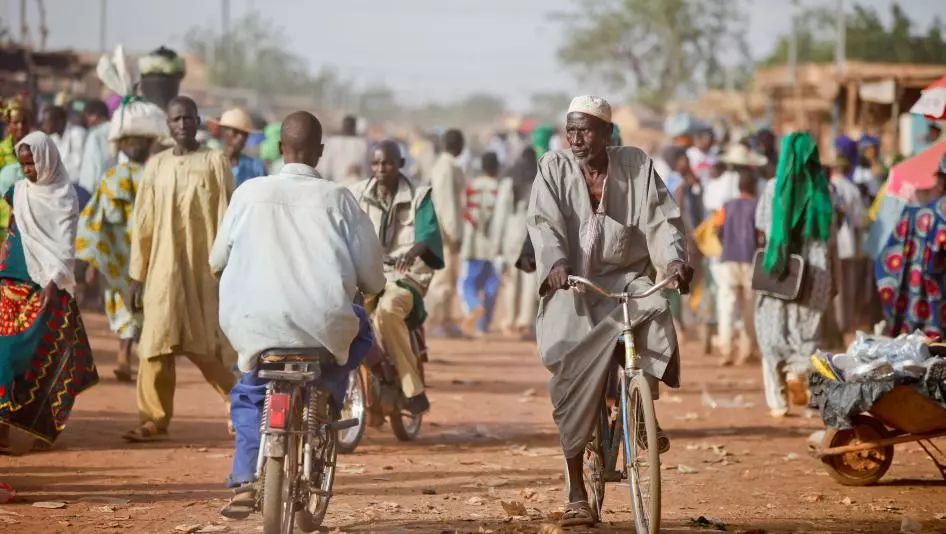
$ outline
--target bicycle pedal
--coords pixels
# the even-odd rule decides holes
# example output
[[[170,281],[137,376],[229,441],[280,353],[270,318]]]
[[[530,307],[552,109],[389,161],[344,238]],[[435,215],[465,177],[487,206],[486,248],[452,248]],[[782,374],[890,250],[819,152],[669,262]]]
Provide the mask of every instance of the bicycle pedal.
[[[622,472],[615,470],[611,471],[607,471],[603,472],[602,477],[605,482],[617,482],[621,481],[624,477],[622,476]]]

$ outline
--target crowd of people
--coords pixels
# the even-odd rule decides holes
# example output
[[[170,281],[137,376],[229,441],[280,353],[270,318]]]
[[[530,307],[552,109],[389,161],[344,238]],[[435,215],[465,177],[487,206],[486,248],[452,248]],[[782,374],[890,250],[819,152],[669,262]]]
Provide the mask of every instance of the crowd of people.
[[[0,257],[0,449],[8,450],[10,425],[30,433],[38,449],[50,448],[63,429],[76,396],[99,379],[78,308],[96,300],[118,341],[116,379],[136,383],[139,424],[122,436],[131,443],[165,439],[173,416],[176,357],[191,360],[218,394],[238,448],[229,485],[240,488],[252,482],[265,383],[254,374],[256,353],[275,346],[325,346],[335,357],[340,382],[374,346],[392,361],[407,409],[417,415],[431,409],[410,336],[422,324],[433,337],[481,337],[495,333],[497,312],[505,321],[505,334],[535,341],[552,378],[549,389],[568,467],[569,501],[565,518],[578,525],[591,519],[581,479],[581,457],[612,362],[609,356],[621,331],[616,304],[568,291],[568,277],[579,273],[614,291],[647,287],[660,275],[674,276],[678,291],[635,302],[632,312],[643,320],[638,345],[647,379],[678,388],[682,366],[677,333],[698,338],[723,366],[760,361],[766,401],[772,417],[789,416],[792,405],[805,406],[811,353],[879,322],[887,334],[917,331],[942,338],[946,233],[946,159],[934,175],[914,180],[907,195],[892,195],[878,139],[838,137],[831,162],[822,161],[815,139],[807,132],[740,131],[699,122],[688,114],[673,114],[664,125],[668,143],[653,155],[622,144],[607,102],[594,96],[576,98],[567,111],[564,130],[545,126],[500,133],[473,151],[460,129],[446,129],[431,147],[362,137],[356,117],[344,117],[339,134],[322,139],[322,124],[309,112],[297,112],[263,129],[248,111],[235,107],[203,123],[196,101],[175,94],[184,69],[179,59],[165,48],[143,59],[139,84],[120,50],[99,64],[99,74],[118,101],[87,100],[65,108],[29,94],[5,99],[0,160],[0,225],[5,235]],[[251,136],[261,140],[258,157],[247,149]],[[661,429],[661,452],[671,444]],[[249,512],[234,505],[231,516]]]

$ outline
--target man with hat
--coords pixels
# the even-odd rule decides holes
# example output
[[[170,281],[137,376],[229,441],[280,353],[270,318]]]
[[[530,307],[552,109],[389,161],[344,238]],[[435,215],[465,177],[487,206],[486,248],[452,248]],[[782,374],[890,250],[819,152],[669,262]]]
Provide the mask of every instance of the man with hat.
[[[526,222],[535,249],[541,300],[537,323],[539,352],[546,367],[551,371],[550,392],[568,471],[568,499],[562,525],[592,525],[597,519],[583,484],[582,453],[592,434],[609,374],[614,370],[613,353],[624,326],[621,305],[616,301],[568,290],[568,275],[582,275],[608,291],[639,293],[651,287],[656,279],[666,276],[677,276],[677,288],[686,293],[693,271],[687,264],[686,241],[679,209],[654,169],[653,160],[638,147],[608,146],[612,131],[611,108],[601,97],[584,96],[573,99],[566,115],[566,135],[571,150],[549,152],[540,160]],[[679,352],[670,307],[660,294],[630,302],[631,321],[638,323],[635,334],[643,371],[656,395],[658,379],[672,387],[679,387]],[[658,428],[661,453],[669,449],[669,438]]]
[[[224,145],[223,150],[230,163],[237,188],[247,180],[268,174],[263,162],[242,153],[249,135],[256,131],[251,118],[247,112],[239,108],[233,108],[223,113],[218,121],[215,121],[220,129],[221,137]]]

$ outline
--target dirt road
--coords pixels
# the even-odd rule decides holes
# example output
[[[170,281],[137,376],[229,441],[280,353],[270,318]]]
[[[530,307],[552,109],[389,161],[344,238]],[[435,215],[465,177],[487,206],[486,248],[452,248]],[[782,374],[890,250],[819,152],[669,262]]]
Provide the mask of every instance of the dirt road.
[[[340,458],[340,473],[326,523],[328,529],[349,532],[536,532],[545,520],[506,522],[500,500],[517,500],[543,514],[559,510],[563,502],[563,469],[546,391],[547,374],[529,344],[499,339],[482,341],[433,341],[428,374],[433,407],[417,443],[399,444],[386,428],[368,431],[357,453]],[[925,532],[946,532],[946,484],[915,445],[899,446],[892,468],[880,487],[848,488],[836,484],[806,452],[806,436],[821,427],[820,418],[769,419],[762,400],[758,367],[720,369],[688,345],[683,364],[685,388],[664,393],[656,409],[673,441],[671,450],[664,458],[664,524],[667,532],[703,532],[688,521],[701,515],[722,521],[730,532],[899,532],[904,515],[921,523]],[[258,518],[236,523],[222,519],[217,512],[229,495],[222,485],[229,469],[232,443],[225,431],[224,404],[202,380],[195,367],[181,362],[171,440],[157,444],[127,445],[119,436],[137,422],[134,387],[113,380],[114,343],[101,316],[85,314],[103,381],[80,397],[68,428],[52,452],[0,458],[0,481],[11,483],[20,494],[17,502],[0,506],[0,533],[129,532],[174,533],[201,526],[205,532],[259,533]],[[627,485],[609,485],[605,523],[593,532],[628,531],[630,517]],[[62,501],[65,508],[44,509],[31,506],[36,501]],[[717,403],[743,406],[735,408],[707,408],[704,391]]]

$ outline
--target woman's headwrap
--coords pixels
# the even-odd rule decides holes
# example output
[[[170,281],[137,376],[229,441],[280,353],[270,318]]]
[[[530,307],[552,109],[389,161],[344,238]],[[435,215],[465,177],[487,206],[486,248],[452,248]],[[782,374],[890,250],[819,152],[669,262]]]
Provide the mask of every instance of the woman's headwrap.
[[[101,81],[111,90],[121,97],[121,104],[112,115],[109,131],[109,140],[115,142],[123,137],[136,136],[163,139],[170,136],[166,121],[166,115],[160,107],[136,95],[136,77],[129,67],[121,44],[115,50],[111,58],[103,55],[97,64],[97,74]]]

